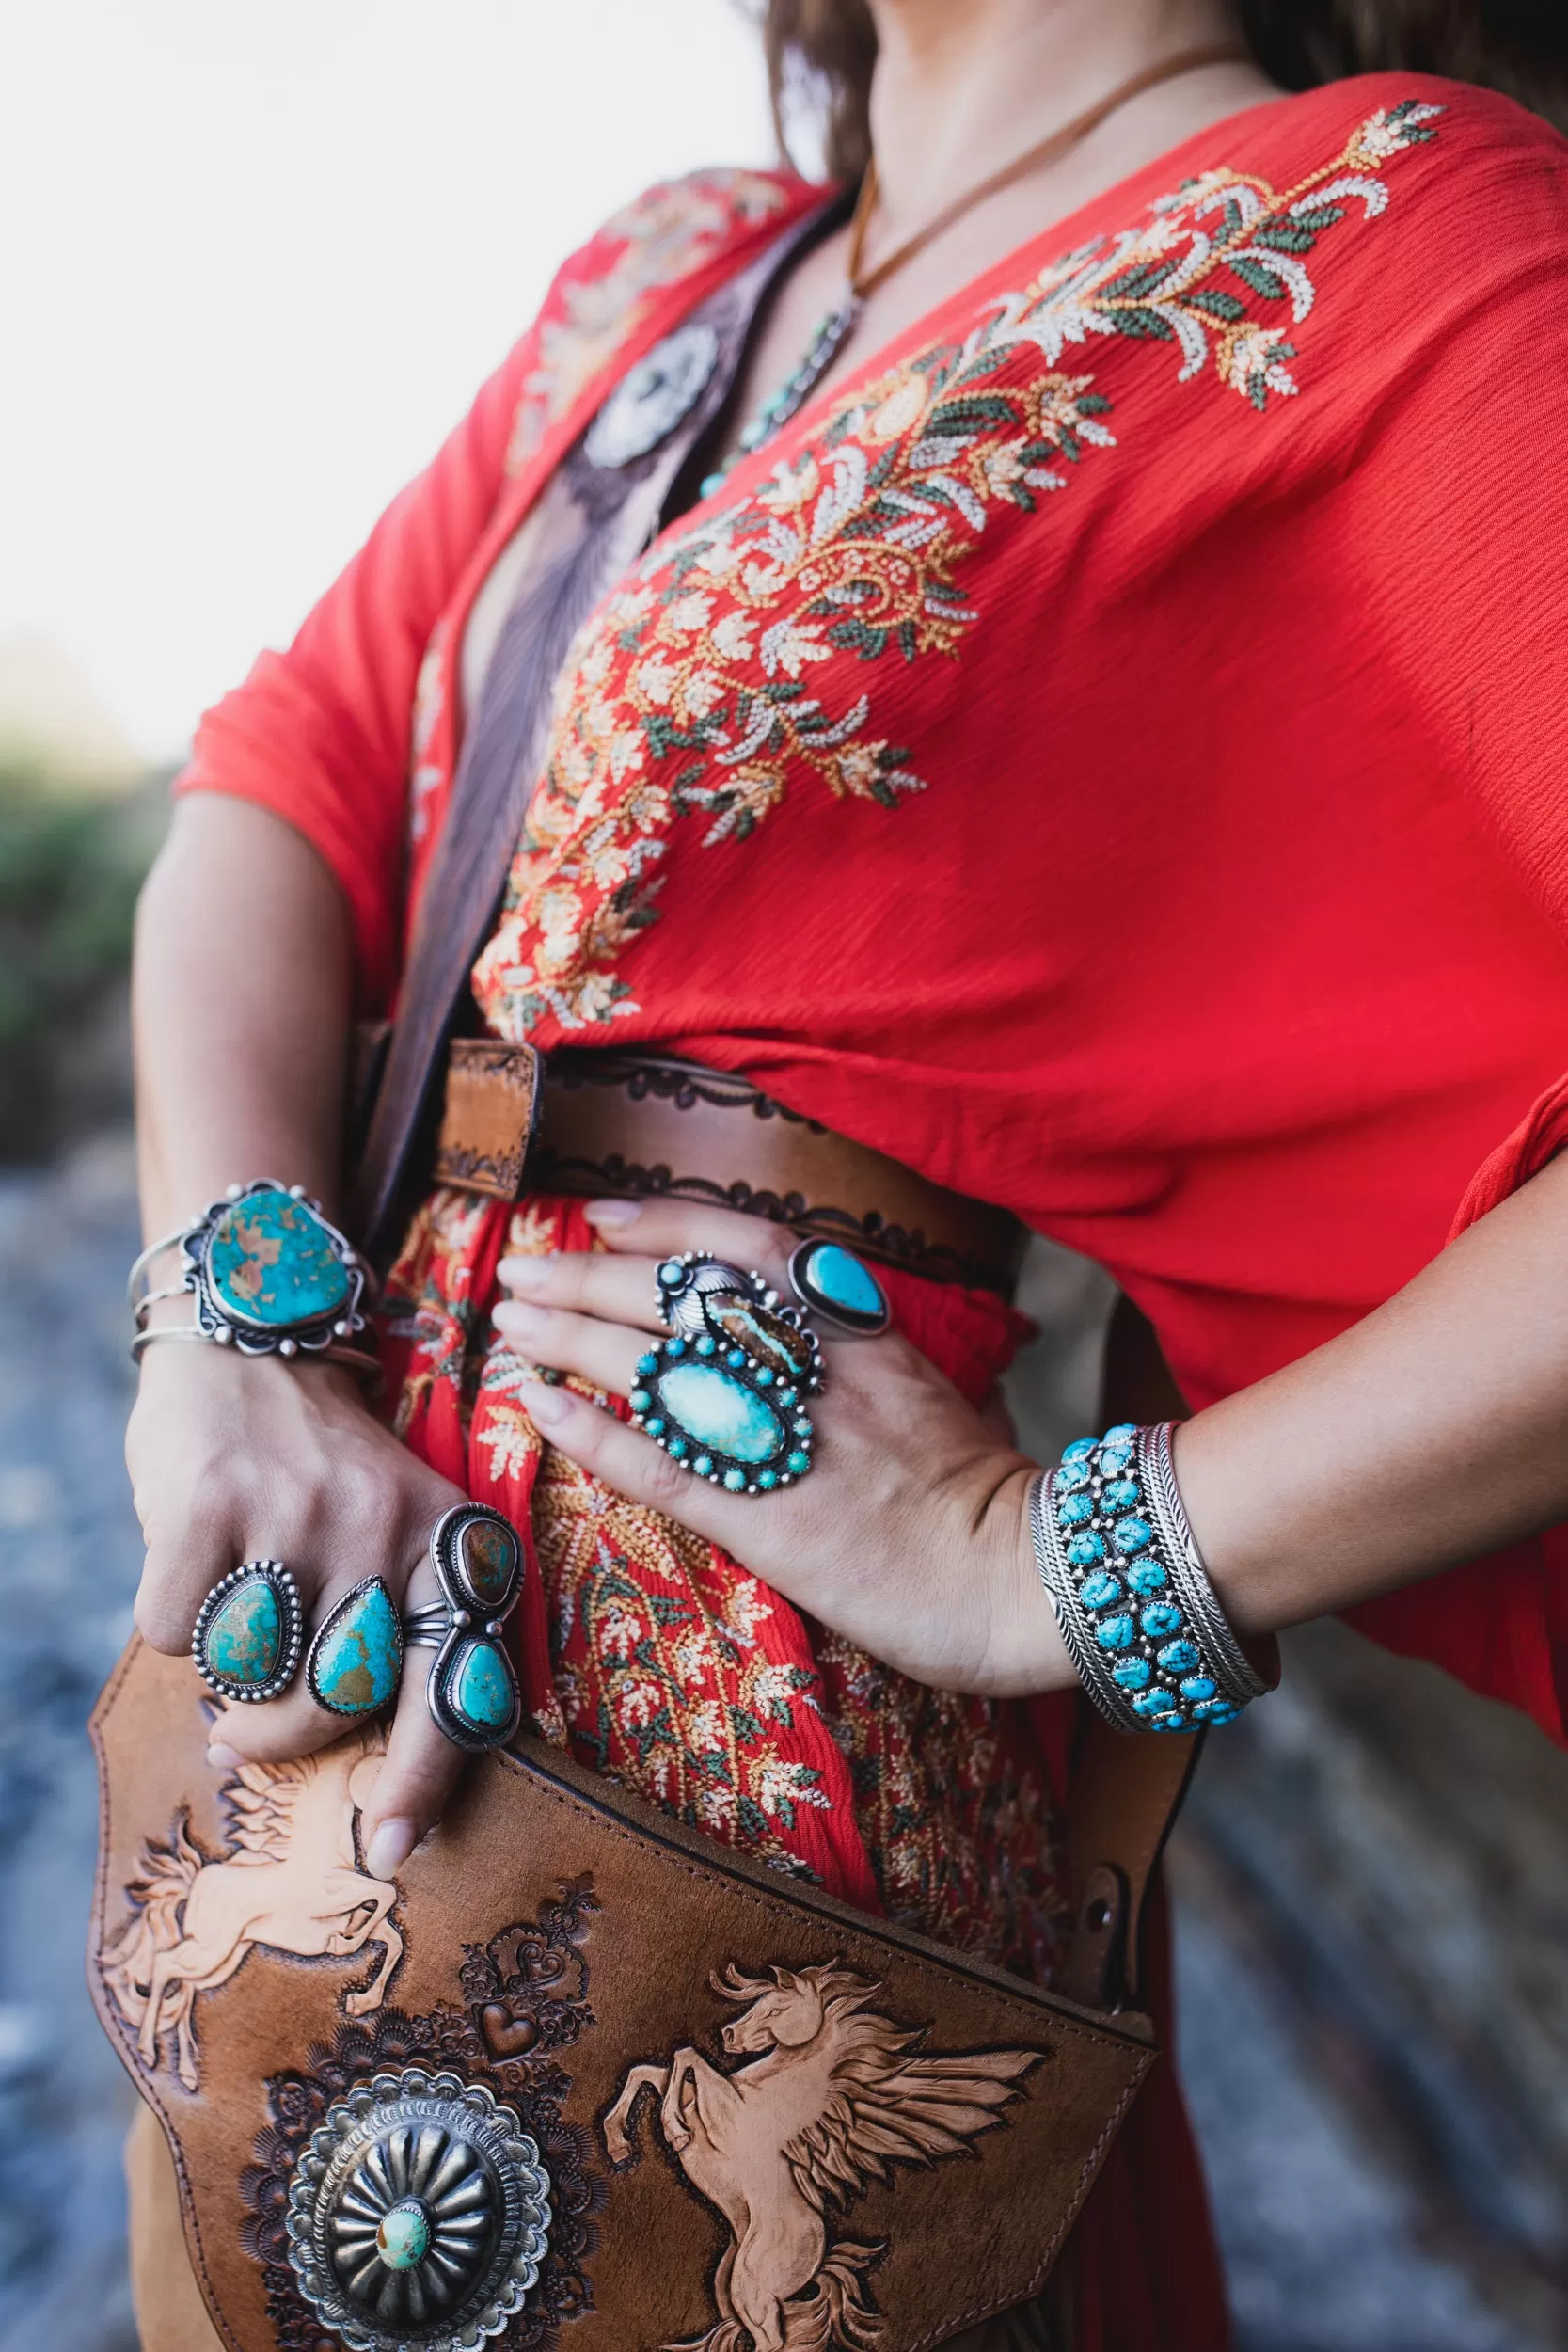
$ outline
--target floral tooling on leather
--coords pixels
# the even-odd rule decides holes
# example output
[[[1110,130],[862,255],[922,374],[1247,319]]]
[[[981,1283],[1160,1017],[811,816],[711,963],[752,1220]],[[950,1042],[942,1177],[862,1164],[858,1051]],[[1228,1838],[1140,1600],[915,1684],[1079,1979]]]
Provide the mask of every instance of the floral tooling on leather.
[[[117,2007],[138,2037],[138,2057],[150,2071],[158,2068],[166,2037],[172,2037],[175,2070],[186,2090],[196,2091],[200,2074],[194,2011],[198,1996],[229,1980],[257,1946],[293,1957],[350,1959],[374,1945],[381,1956],[368,1982],[342,1997],[346,2015],[361,2019],[379,2008],[404,1949],[392,1915],[400,1889],[367,1873],[357,1864],[354,1815],[368,1796],[386,1747],[385,1731],[372,1724],[312,1756],[284,1763],[245,1763],[226,1782],[220,1794],[230,1835],[227,1851],[208,1856],[194,1838],[185,1813],[177,1818],[168,1842],[145,1845],[139,1879],[128,1889],[132,1915],[100,1958],[101,1972]]]
[[[545,771],[512,869],[503,914],[474,971],[475,996],[498,1035],[544,1042],[640,1009],[619,964],[633,940],[657,919],[660,867],[676,820],[697,818],[704,846],[748,838],[793,790],[823,786],[834,800],[894,808],[926,786],[913,751],[878,732],[873,695],[884,668],[956,659],[983,616],[984,582],[973,562],[987,533],[1023,529],[1088,452],[1116,446],[1094,374],[1060,372],[1065,349],[1110,337],[1174,347],[1183,382],[1208,369],[1259,411],[1300,389],[1288,366],[1298,348],[1271,314],[1282,304],[1298,326],[1316,300],[1307,263],[1319,241],[1354,214],[1375,218],[1389,202],[1380,168],[1432,133],[1436,108],[1409,103],[1368,118],[1333,159],[1284,192],[1254,175],[1213,169],[1153,204],[1145,225],[1068,255],[1022,291],[1001,296],[963,342],[931,349],[853,393],[745,494],[660,538],[585,625],[561,675]]]
[[[525,1531],[548,1613],[551,1683],[530,1698],[535,1729],[699,1830],[800,1877],[834,1879],[850,1852],[865,1880],[856,1896],[959,1949],[983,1952],[1042,1979],[1055,1950],[1062,1915],[1050,1807],[1037,1752],[1012,1707],[926,1690],[835,1638],[816,1642],[795,1610],[703,1538],[611,1491],[542,1441],[518,1399],[521,1381],[536,1375],[473,1309],[471,1269],[486,1204],[440,1192],[419,1213],[387,1289],[394,1347],[406,1348],[397,1425],[438,1466]],[[589,1232],[564,1205],[535,1199],[510,1213],[505,1248],[515,1255],[587,1246]]]
[[[726,2002],[747,2004],[721,2031],[724,2050],[746,2060],[726,2074],[690,2045],[677,2049],[668,2062],[632,2066],[602,2126],[610,2159],[620,2168],[633,2162],[637,2107],[644,2090],[655,2094],[657,2127],[691,2186],[724,2216],[733,2237],[712,2282],[717,2323],[681,2352],[767,2352],[784,2345],[869,2347],[883,2331],[869,2279],[886,2246],[830,2236],[838,2215],[874,2185],[892,2183],[895,2164],[924,2167],[971,2151],[974,2140],[1000,2125],[1044,2051],[1024,2049],[933,2054],[922,2051],[923,2031],[904,2029],[870,2006],[882,1988],[839,1963],[746,1975],[733,1966],[711,1981]]]

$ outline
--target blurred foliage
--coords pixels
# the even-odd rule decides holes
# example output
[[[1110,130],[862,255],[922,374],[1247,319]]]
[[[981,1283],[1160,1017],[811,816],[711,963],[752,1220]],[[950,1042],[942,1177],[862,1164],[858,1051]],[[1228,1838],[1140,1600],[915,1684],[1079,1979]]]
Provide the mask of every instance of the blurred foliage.
[[[66,787],[36,766],[0,759],[0,1160],[41,1159],[83,1126],[122,1111],[129,1100],[129,1073],[125,1066],[123,1005],[136,894],[166,821],[166,780],[155,777],[131,794],[110,798]]]

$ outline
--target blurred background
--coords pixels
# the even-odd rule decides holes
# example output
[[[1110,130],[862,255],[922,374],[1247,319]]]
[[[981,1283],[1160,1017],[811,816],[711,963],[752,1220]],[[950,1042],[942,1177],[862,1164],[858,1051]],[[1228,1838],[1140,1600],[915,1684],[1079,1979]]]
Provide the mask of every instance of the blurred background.
[[[135,1247],[124,974],[135,889],[164,826],[167,786],[198,714],[297,621],[529,320],[557,261],[640,186],[706,161],[766,161],[772,150],[755,36],[730,0],[59,0],[0,21],[0,174],[12,355],[0,388],[0,2352],[133,2352],[118,2156],[131,2095],[89,2010],[81,1971],[97,1798],[84,1720],[128,1627],[140,1551],[119,1451],[131,1384],[121,1279]],[[1183,2068],[1210,2172],[1243,2352],[1542,2352],[1568,2344],[1568,1765],[1523,1724],[1329,1626],[1291,1638],[1282,1692],[1211,1744],[1173,1848]],[[1092,1268],[1042,1248],[1028,1279],[1043,1335],[1017,1372],[1014,1405],[1038,1450],[1058,1446],[1091,1419],[1109,1291]]]

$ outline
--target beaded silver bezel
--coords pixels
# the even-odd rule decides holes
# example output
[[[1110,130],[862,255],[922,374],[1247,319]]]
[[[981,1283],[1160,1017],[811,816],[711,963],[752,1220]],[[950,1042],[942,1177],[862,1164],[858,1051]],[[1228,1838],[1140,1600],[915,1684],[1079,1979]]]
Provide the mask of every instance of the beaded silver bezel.
[[[208,1592],[198,1611],[191,1637],[190,1651],[198,1672],[206,1686],[223,1699],[248,1704],[263,1704],[281,1695],[291,1686],[298,1668],[303,1641],[304,1622],[300,1597],[293,1574],[281,1561],[258,1559],[242,1563],[220,1579]],[[241,1584],[253,1581],[268,1582],[277,1596],[280,1612],[281,1636],[277,1664],[264,1684],[243,1683],[222,1675],[210,1665],[205,1655],[205,1637],[216,1613]]]

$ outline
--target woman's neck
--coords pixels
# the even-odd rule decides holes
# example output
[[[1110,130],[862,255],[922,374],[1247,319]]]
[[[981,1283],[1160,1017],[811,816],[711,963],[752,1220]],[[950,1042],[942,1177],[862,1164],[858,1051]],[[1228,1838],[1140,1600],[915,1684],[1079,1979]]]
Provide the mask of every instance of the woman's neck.
[[[871,122],[879,182],[879,245],[895,244],[981,177],[1022,152],[1131,77],[1163,58],[1239,38],[1227,0],[870,0],[880,44],[871,96]]]

